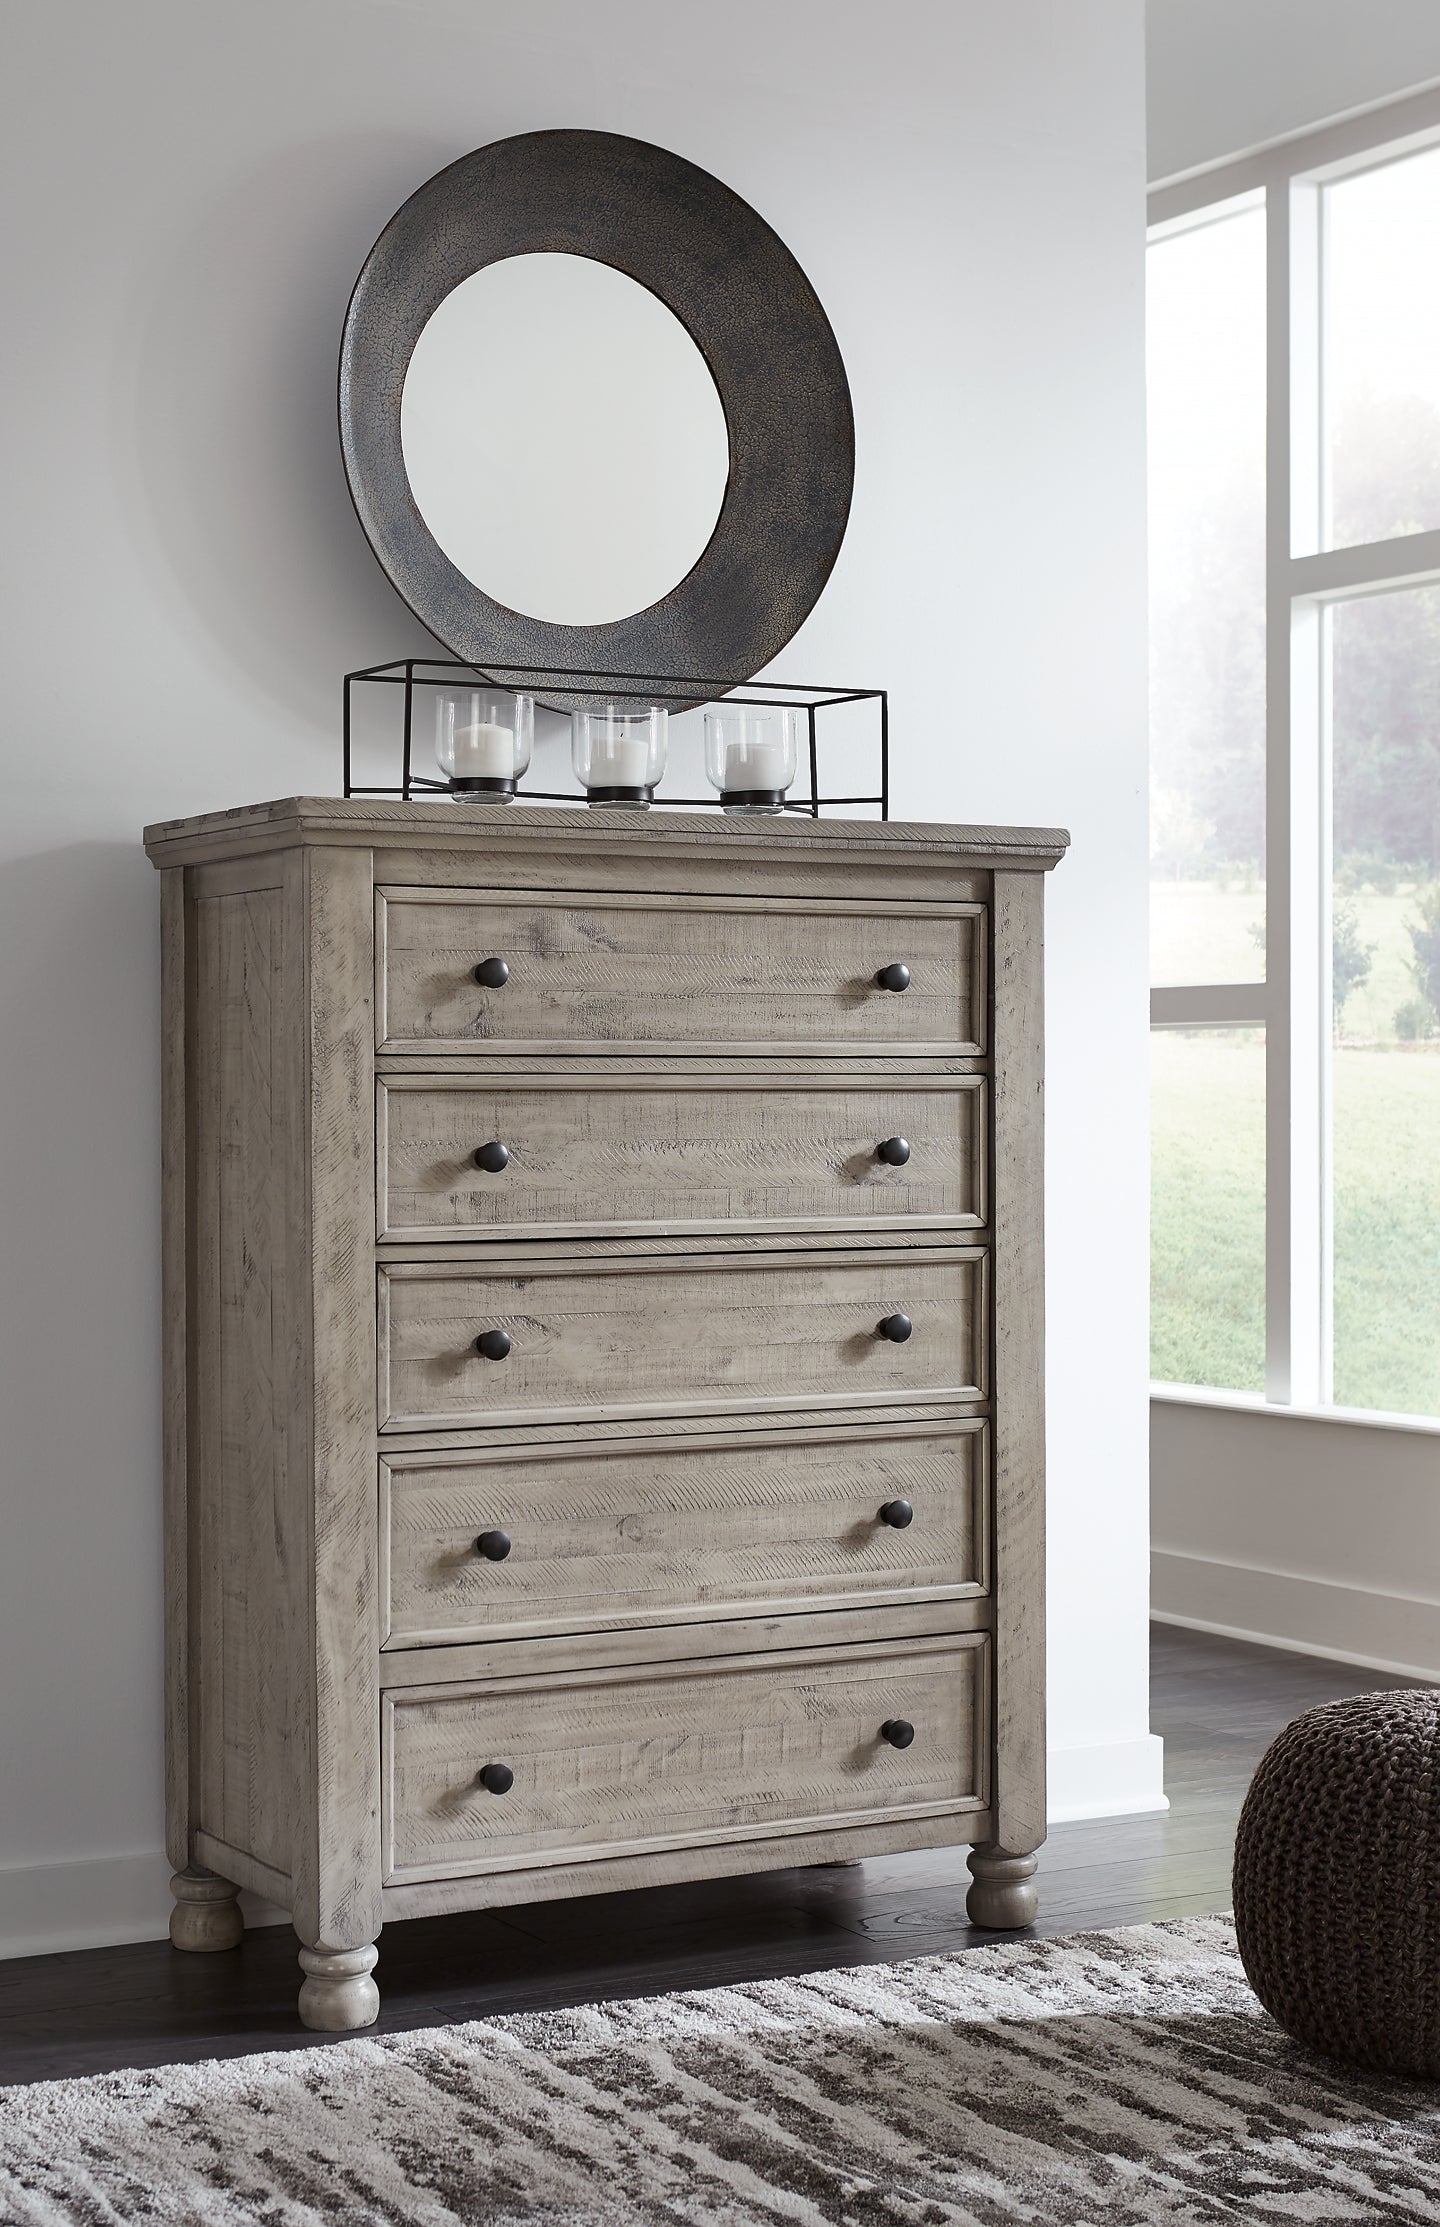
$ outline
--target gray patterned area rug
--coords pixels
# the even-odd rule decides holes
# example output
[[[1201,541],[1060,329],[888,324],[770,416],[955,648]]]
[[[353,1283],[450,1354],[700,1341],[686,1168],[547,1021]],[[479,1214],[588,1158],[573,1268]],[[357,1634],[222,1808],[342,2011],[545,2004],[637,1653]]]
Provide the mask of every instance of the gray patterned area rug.
[[[1228,1920],[1199,1918],[696,1993],[494,2020],[302,2051],[0,2090],[0,2219],[24,2227],[175,2221],[205,2227],[260,2221],[267,2227],[430,2227],[690,2221],[734,2227],[931,2227],[1193,2222],[1320,2223],[1440,2221],[1440,2098],[1431,2087],[1347,2072],[1303,2053],[1261,2012],[1242,1977]]]

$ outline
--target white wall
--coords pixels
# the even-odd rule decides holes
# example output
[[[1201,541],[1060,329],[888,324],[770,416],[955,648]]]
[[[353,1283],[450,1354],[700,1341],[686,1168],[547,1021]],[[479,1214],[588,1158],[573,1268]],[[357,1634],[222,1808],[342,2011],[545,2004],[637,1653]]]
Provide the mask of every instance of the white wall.
[[[338,331],[352,278],[377,231],[413,186],[468,147],[531,127],[586,124],[659,139],[721,175],[791,243],[832,315],[855,389],[860,461],[851,530],[828,593],[781,670],[890,684],[900,814],[1070,824],[1076,850],[1053,880],[1051,1157],[1054,1731],[1062,1803],[1095,1812],[1157,1799],[1159,1746],[1146,1735],[1144,748],[1141,285],[1143,104],[1141,0],[740,1],[701,10],[662,0],[129,0],[50,0],[12,14],[1,150],[13,218],[4,289],[15,380],[3,426],[7,529],[3,858],[0,1341],[5,1529],[0,1565],[0,1936],[13,1950],[159,1932],[167,1907],[160,1827],[155,877],[138,847],[144,821],[335,785],[341,671],[425,644],[378,571],[350,514],[335,442],[333,384]]]
[[[1440,9],[1433,0],[1147,0],[1148,175],[1155,181],[1248,149],[1440,77]]]

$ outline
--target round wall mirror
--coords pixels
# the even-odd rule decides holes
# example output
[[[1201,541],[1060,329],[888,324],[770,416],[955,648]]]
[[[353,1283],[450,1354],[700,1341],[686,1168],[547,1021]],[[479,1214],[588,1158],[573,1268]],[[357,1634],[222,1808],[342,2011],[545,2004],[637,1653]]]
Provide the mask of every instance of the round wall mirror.
[[[490,264],[457,285],[427,321],[410,358],[402,393],[400,427],[405,468],[418,511],[442,551],[476,588],[515,611],[562,626],[590,626],[619,620],[661,601],[696,564],[716,528],[729,474],[729,443],[720,396],[703,358],[678,318],[647,289],[606,264],[570,255],[533,253]]]
[[[761,670],[798,628],[824,587],[845,531],[853,479],[853,420],[842,360],[824,311],[794,257],[754,210],[714,177],[661,148],[611,134],[569,130],[527,134],[475,150],[423,185],[388,223],[359,276],[346,319],[340,362],[340,434],[352,499],[377,556],[412,609],[453,653],[495,677],[631,674],[733,685]]]

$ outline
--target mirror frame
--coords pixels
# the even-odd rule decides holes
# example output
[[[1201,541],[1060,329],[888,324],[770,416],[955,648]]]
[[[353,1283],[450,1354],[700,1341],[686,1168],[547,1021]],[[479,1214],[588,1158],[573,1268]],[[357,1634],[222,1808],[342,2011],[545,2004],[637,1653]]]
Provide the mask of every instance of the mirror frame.
[[[843,362],[826,314],[795,258],[753,209],[713,176],[658,146],[605,132],[554,129],[501,140],[467,154],[421,186],[388,223],[360,270],[344,323],[339,368],[339,433],[352,502],[376,556],[412,612],[452,653],[480,667],[643,674],[736,685],[773,660],[813,608],[835,563],[848,519],[854,476],[854,417]],[[572,626],[538,620],[495,601],[465,577],[435,542],[415,503],[402,457],[399,410],[411,353],[430,316],[457,284],[492,262],[537,251],[568,253],[607,263],[649,289],[674,313],[701,352],[722,399],[731,458],[725,497],[712,536],[693,567],[659,603],[612,623]]]

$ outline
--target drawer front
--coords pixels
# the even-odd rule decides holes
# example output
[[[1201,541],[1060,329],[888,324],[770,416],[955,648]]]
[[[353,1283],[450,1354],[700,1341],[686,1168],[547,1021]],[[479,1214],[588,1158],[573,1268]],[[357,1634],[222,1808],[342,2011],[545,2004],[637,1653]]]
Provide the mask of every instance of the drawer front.
[[[754,1613],[973,1595],[986,1589],[987,1427],[978,1420],[889,1432],[879,1426],[852,1439],[791,1437],[780,1443],[587,1446],[565,1456],[397,1454],[381,1461],[382,1583],[389,1648],[655,1625]],[[502,1532],[510,1547],[497,1561],[479,1549],[480,1537]],[[897,1526],[880,1512],[908,1502],[912,1519]]]
[[[834,1051],[869,1049],[979,1051],[984,1011],[981,906],[936,907],[923,912],[793,901],[578,897],[515,901],[454,892],[380,891],[377,924],[377,1024],[379,1048],[644,1049],[651,1047]],[[473,969],[486,958],[504,959],[509,976],[501,988],[478,985]],[[899,994],[878,987],[876,972],[897,962],[910,968],[910,987]]]
[[[386,1881],[392,1883],[513,1869],[983,1808],[987,1797],[988,1638],[970,1634],[649,1668],[514,1678],[461,1687],[409,1689],[384,1696]],[[914,1742],[899,1749],[882,1737],[882,1726],[897,1719],[914,1725]],[[497,1763],[514,1775],[508,1791],[490,1792],[478,1774]]]
[[[792,1265],[781,1257],[718,1255],[696,1264],[666,1258],[560,1261],[518,1273],[513,1268],[403,1264],[380,1270],[379,1417],[382,1428],[423,1428],[509,1422],[975,1399],[984,1397],[984,1253],[958,1248],[947,1252],[829,1256]],[[893,1343],[876,1326],[897,1317],[910,1318],[912,1335]],[[501,1359],[484,1358],[475,1339],[494,1332],[509,1349]]]
[[[777,1087],[729,1086],[707,1079],[609,1079],[589,1075],[508,1084],[396,1077],[377,1086],[378,1229],[381,1239],[523,1235],[641,1234],[660,1225],[670,1234],[855,1223],[977,1226],[984,1221],[984,1085],[979,1077],[933,1084],[847,1081],[844,1088],[812,1088],[792,1079]],[[502,1144],[509,1158],[499,1170],[476,1167],[476,1150]],[[906,1144],[909,1157],[897,1166],[879,1157],[881,1144],[896,1152]]]

